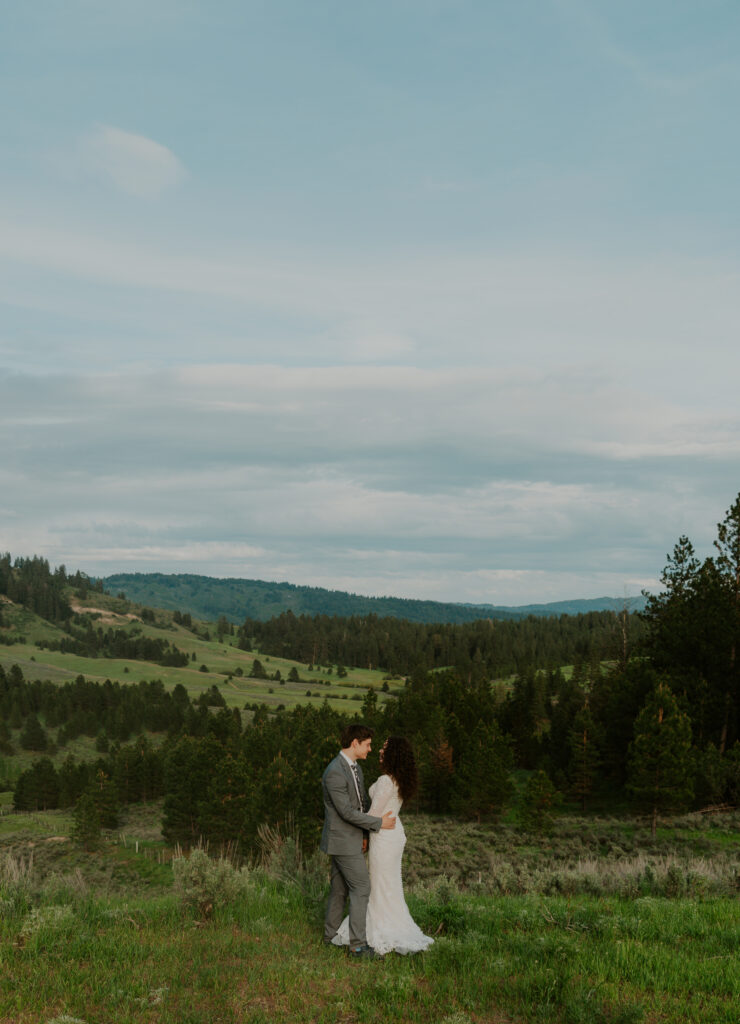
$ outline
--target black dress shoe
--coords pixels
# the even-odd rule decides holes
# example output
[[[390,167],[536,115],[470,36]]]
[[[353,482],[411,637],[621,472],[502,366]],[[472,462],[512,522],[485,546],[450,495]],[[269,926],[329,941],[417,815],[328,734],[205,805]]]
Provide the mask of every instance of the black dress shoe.
[[[348,954],[351,958],[358,959],[374,959],[377,955],[374,949],[366,944],[360,946],[348,947]]]

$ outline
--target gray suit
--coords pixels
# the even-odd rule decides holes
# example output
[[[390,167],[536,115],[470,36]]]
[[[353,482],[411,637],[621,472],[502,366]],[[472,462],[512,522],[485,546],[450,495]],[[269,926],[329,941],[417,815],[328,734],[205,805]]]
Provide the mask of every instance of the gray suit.
[[[366,864],[362,849],[363,838],[366,831],[379,831],[383,819],[364,813],[369,804],[361,769],[358,765],[360,799],[357,793],[351,767],[344,755],[340,754],[327,767],[322,778],[325,817],[320,846],[322,851],[331,856],[331,884],[325,919],[324,938],[328,941],[337,933],[343,917],[347,895],[350,901],[349,924],[350,944],[354,946],[366,943],[365,919],[370,891],[370,883]]]

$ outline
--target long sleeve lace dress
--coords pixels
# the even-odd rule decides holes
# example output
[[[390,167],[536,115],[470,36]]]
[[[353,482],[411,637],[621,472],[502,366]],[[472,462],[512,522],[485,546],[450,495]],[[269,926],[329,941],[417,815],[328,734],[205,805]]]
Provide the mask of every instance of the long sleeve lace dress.
[[[413,920],[406,904],[403,888],[401,866],[406,837],[399,814],[402,803],[395,781],[389,775],[381,775],[368,791],[372,801],[369,814],[380,817],[387,811],[393,812],[396,817],[395,829],[383,829],[371,834],[368,863],[371,885],[366,922],[368,943],[380,955],[393,951],[403,955],[422,951],[432,944],[433,939],[425,935]],[[348,919],[346,917],[333,941],[337,945],[347,945],[349,941]]]

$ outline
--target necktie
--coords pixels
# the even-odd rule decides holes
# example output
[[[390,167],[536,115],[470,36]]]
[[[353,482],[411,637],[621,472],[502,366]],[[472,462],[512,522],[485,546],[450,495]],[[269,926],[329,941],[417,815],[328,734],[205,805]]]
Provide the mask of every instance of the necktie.
[[[360,807],[362,807],[362,802],[359,779],[359,775],[357,767],[355,763],[352,763],[351,766],[352,771]]]

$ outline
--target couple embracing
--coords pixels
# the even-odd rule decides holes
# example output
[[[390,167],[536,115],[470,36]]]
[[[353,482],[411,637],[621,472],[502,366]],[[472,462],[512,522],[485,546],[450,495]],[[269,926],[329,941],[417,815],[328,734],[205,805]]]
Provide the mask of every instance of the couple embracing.
[[[381,775],[366,794],[361,767],[356,763],[365,759],[371,750],[373,729],[360,724],[345,726],[340,738],[342,749],[325,770],[322,781],[325,817],[320,849],[331,856],[331,882],[324,929],[324,943],[347,946],[350,956],[358,958],[381,956],[393,950],[404,955],[426,949],[434,940],[423,934],[411,917],[404,898],[401,874],[401,860],[406,839],[399,813],[403,800],[412,797],[418,782],[412,747],[405,738],[389,737],[380,751]],[[346,901],[349,896],[349,916],[342,920]],[[364,856],[369,844],[369,870]]]

